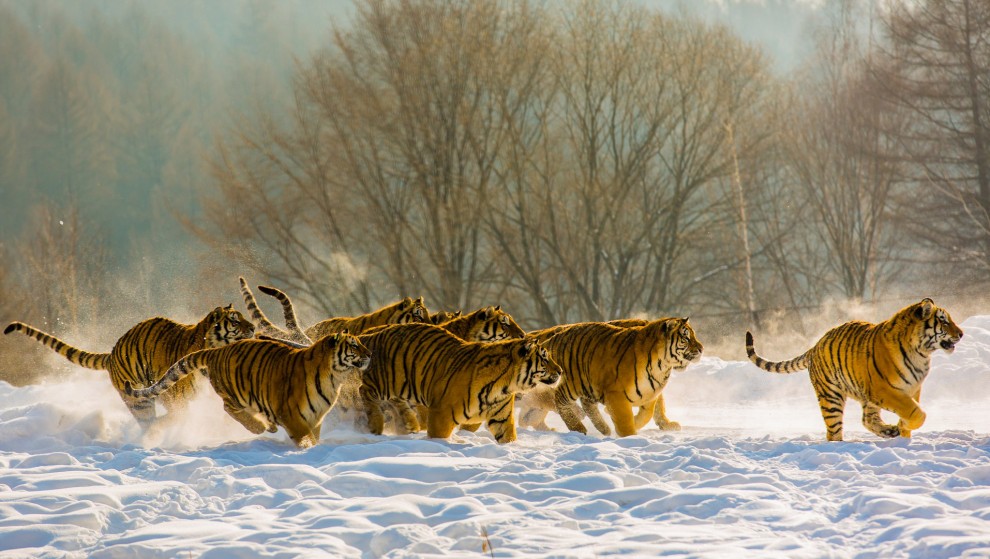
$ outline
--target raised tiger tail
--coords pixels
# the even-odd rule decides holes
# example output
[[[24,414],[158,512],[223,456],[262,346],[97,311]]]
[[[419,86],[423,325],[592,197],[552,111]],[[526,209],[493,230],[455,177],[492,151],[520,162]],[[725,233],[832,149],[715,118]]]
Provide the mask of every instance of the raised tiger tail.
[[[285,333],[271,322],[258,306],[251,290],[243,277],[239,277],[242,295],[246,306],[251,315],[251,319],[257,326],[260,333],[266,333],[278,337],[284,337]]]
[[[71,362],[82,367],[95,370],[108,370],[110,360],[110,353],[90,353],[67,344],[53,336],[20,322],[13,322],[4,329],[4,335],[15,331],[19,331],[33,338],[57,352]]]
[[[799,356],[786,361],[774,362],[768,361],[757,355],[754,348],[754,339],[752,333],[748,331],[746,333],[746,349],[749,359],[758,367],[769,372],[778,373],[791,373],[807,369],[810,361],[810,350]]]
[[[312,344],[312,341],[299,326],[293,305],[288,295],[276,288],[268,286],[259,285],[258,289],[262,292],[277,299],[282,306],[285,324],[289,333],[299,337],[294,339]]]
[[[184,357],[172,365],[158,381],[146,388],[135,389],[129,381],[125,381],[123,393],[130,397],[137,399],[153,399],[157,397],[183,378],[199,370],[207,368],[202,353],[209,350],[200,350]]]

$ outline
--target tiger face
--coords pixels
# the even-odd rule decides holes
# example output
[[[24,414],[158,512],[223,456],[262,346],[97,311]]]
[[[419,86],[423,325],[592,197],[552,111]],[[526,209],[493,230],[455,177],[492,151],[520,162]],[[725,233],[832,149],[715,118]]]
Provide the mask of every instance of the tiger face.
[[[474,338],[476,341],[489,342],[512,338],[523,338],[526,334],[518,325],[509,314],[502,310],[500,306],[489,307],[484,310],[482,322]]]
[[[256,327],[238,311],[234,309],[231,304],[225,307],[218,307],[211,312],[210,320],[214,322],[205,335],[205,348],[211,348],[221,347],[242,339],[252,338]]]
[[[560,379],[563,370],[552,358],[549,351],[536,341],[531,341],[519,347],[519,357],[523,359],[519,374],[516,380],[517,391],[526,391],[544,385],[551,387],[555,386]]]
[[[913,312],[914,316],[922,323],[919,342],[919,347],[931,354],[940,348],[948,353],[952,353],[956,345],[963,336],[963,331],[952,319],[947,311],[936,306],[931,299],[926,298],[917,305]]]
[[[371,351],[361,343],[356,336],[350,334],[346,332],[331,335],[335,344],[335,348],[332,367],[336,372],[346,372],[352,370],[364,371],[368,368],[371,358]]]
[[[691,363],[700,359],[703,351],[703,346],[698,340],[693,329],[688,323],[689,318],[671,319],[665,326],[668,336],[665,354],[675,370],[683,370]],[[657,366],[662,368],[659,360]],[[661,355],[661,360],[665,359]]]
[[[424,303],[423,298],[420,297],[414,300],[406,296],[401,302],[398,309],[399,313],[396,319],[389,322],[398,324],[415,323],[430,323],[430,314]]]

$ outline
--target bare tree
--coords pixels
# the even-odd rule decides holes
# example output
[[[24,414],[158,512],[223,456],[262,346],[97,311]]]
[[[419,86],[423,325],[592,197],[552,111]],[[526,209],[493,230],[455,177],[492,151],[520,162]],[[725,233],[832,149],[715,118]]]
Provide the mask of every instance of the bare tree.
[[[893,158],[890,133],[904,124],[897,111],[878,96],[867,79],[864,62],[869,55],[856,26],[861,19],[853,3],[842,2],[831,14],[835,17],[819,36],[817,55],[802,84],[806,91],[798,104],[788,138],[790,166],[814,213],[815,232],[825,250],[823,256],[829,268],[828,279],[844,296],[864,300],[874,297],[883,282],[889,280],[896,245],[893,241],[888,209],[892,187],[901,177],[901,171]]]
[[[916,238],[937,251],[936,260],[958,262],[960,270],[971,269],[975,261],[982,278],[990,264],[990,79],[990,4],[982,0],[927,0],[913,3],[892,3],[890,11],[881,20],[885,47],[871,67],[885,98],[901,107],[911,115],[912,126],[897,135],[903,156],[911,165],[911,176],[899,193],[904,219],[902,223]]]

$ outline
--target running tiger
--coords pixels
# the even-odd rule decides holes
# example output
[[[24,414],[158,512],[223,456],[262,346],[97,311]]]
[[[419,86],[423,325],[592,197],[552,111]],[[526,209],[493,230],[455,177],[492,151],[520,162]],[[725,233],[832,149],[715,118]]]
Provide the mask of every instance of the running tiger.
[[[770,362],[756,355],[752,333],[746,332],[746,350],[750,360],[760,368],[773,373],[791,373],[808,368],[811,382],[817,396],[827,431],[827,441],[842,441],[844,405],[849,397],[859,401],[863,405],[862,423],[869,431],[884,438],[908,437],[925,422],[926,415],[919,405],[921,386],[929,372],[931,355],[940,348],[951,353],[964,334],[945,310],[936,306],[932,299],[926,298],[901,310],[887,320],[876,324],[859,321],[848,322],[830,330],[810,349],[798,357],[783,362]],[[898,425],[884,424],[879,416],[881,408],[899,415]]]
[[[561,370],[540,343],[525,339],[490,342],[466,342],[437,326],[424,324],[406,324],[386,327],[358,337],[375,356],[371,365],[364,373],[360,391],[372,433],[381,434],[384,426],[383,404],[389,401],[398,408],[408,431],[419,431],[418,418],[408,403],[424,405],[429,409],[427,431],[429,437],[448,438],[458,425],[472,426],[485,422],[498,443],[515,441],[514,396],[542,384],[554,385],[559,379]]]
[[[532,427],[538,430],[550,430],[545,421],[548,412],[555,409],[553,389],[541,388],[529,392],[520,398],[520,410],[521,416],[519,424],[524,427]],[[660,430],[681,430],[681,425],[667,417],[664,397],[662,392],[657,394],[655,401],[639,408],[634,420],[638,430],[647,424],[651,413],[656,424]],[[599,412],[598,403],[589,398],[580,398],[581,408],[599,432],[607,436],[611,434],[611,429]],[[530,336],[538,340],[544,341],[574,324],[566,324],[531,332]],[[644,326],[650,321],[644,319],[615,319],[604,323],[621,328]]]
[[[5,334],[18,331],[30,336],[59,353],[72,363],[89,369],[109,371],[110,380],[128,408],[143,429],[147,430],[155,418],[153,409],[142,406],[126,395],[125,388],[127,384],[145,386],[157,382],[171,365],[188,354],[206,348],[222,347],[235,341],[252,337],[254,326],[229,304],[227,307],[217,307],[198,323],[193,325],[180,324],[166,318],[155,317],[137,324],[121,336],[109,353],[94,354],[75,348],[48,334],[17,321],[6,327]],[[191,378],[174,386],[162,396],[162,402],[170,414],[181,412],[194,392],[194,384]]]
[[[275,432],[280,425],[299,448],[310,448],[319,441],[323,418],[336,402],[343,376],[350,371],[367,369],[371,357],[370,351],[354,336],[344,332],[324,337],[309,347],[299,348],[277,341],[263,339],[243,341],[220,348],[198,351],[176,362],[155,385],[135,391],[129,383],[125,383],[125,393],[138,400],[140,406],[154,410],[154,399],[197,370],[204,374],[223,401],[225,411],[252,433]]]
[[[703,348],[686,318],[663,318],[638,326],[622,327],[605,323],[581,323],[548,329],[556,331],[543,343],[564,370],[563,381],[554,389],[553,400],[555,408],[570,430],[587,433],[581,421],[582,415],[574,400],[581,399],[587,412],[591,409],[597,415],[597,408],[590,404],[604,403],[619,437],[633,435],[652,418],[658,401],[672,369],[682,370],[701,357]],[[599,417],[595,428],[607,433],[608,426]],[[639,412],[633,417],[632,406],[640,406]]]
[[[415,300],[406,297],[402,300],[369,313],[354,317],[337,317],[324,320],[306,329],[304,334],[314,341],[329,334],[344,331],[352,332],[358,334],[374,327],[389,324],[420,323],[428,323],[430,319],[430,314],[424,304],[422,296]]]

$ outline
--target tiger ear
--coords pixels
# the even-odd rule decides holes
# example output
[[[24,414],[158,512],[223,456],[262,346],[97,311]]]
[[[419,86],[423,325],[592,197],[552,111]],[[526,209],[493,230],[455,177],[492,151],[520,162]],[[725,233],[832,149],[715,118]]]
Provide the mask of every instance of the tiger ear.
[[[495,311],[501,311],[501,305],[497,305],[494,307]]]
[[[484,320],[488,320],[489,319],[494,315],[494,311],[492,307],[485,307],[482,315]]]
[[[527,340],[522,344],[519,347],[518,353],[519,357],[525,357],[531,353],[534,346],[536,342],[531,340]]]
[[[403,310],[411,306],[413,303],[412,299],[408,297],[404,297],[400,303],[400,309]]]
[[[929,298],[924,298],[917,306],[914,312],[916,318],[923,321],[928,320],[933,315],[935,307],[934,301]]]

